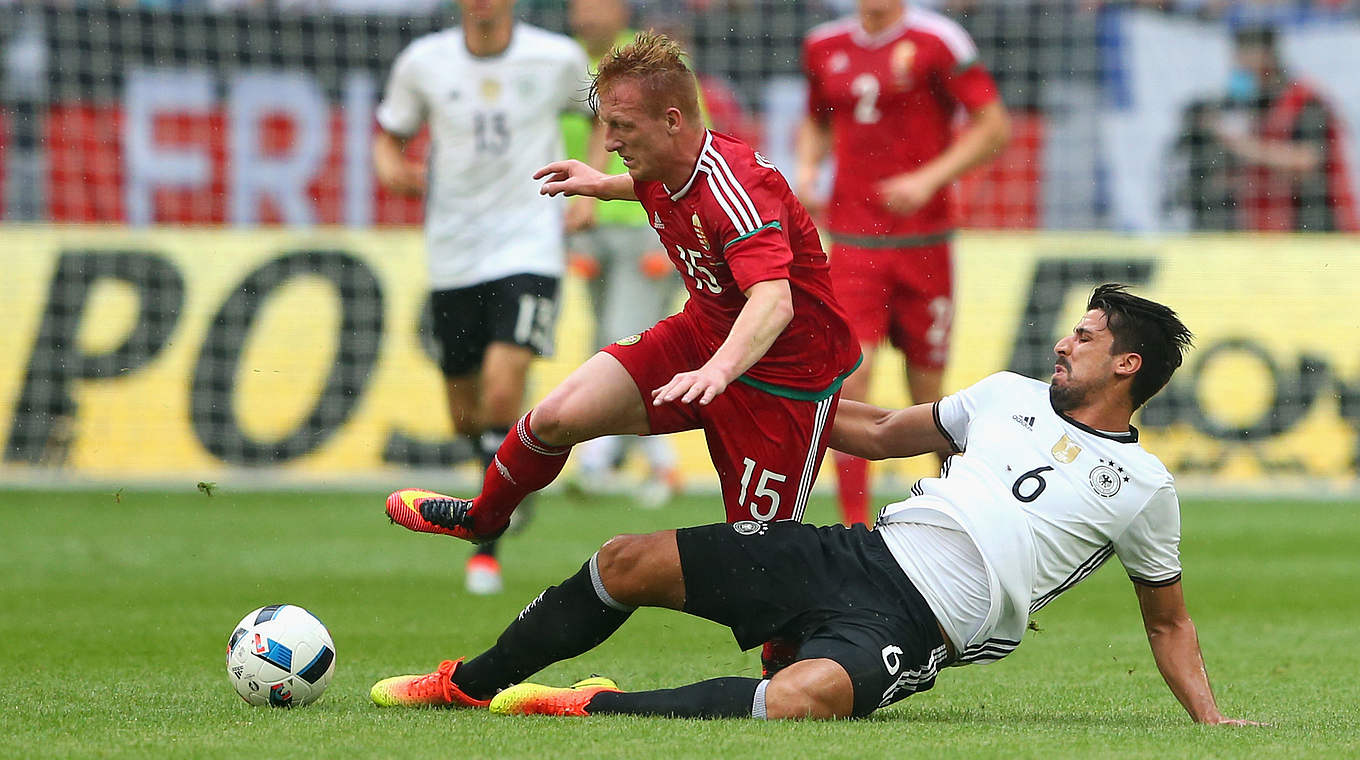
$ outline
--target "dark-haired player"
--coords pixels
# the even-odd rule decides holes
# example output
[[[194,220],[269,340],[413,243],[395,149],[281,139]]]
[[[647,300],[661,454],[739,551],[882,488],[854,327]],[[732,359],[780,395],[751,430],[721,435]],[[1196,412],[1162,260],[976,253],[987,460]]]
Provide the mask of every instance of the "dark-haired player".
[[[1056,364],[1049,383],[1000,372],[937,402],[891,411],[845,400],[832,432],[833,447],[872,459],[917,455],[943,447],[956,449],[939,478],[922,480],[909,499],[884,508],[875,528],[739,522],[610,539],[572,578],[544,591],[513,621],[489,650],[467,661],[445,661],[433,674],[388,678],[372,687],[376,704],[481,707],[504,713],[570,715],[625,714],[688,717],[823,718],[860,716],[934,685],[940,667],[997,661],[1018,647],[1030,616],[1116,555],[1132,580],[1155,661],[1168,686],[1195,722],[1247,724],[1224,716],[1215,701],[1181,589],[1178,506],[1171,476],[1156,458],[1141,448],[1130,415],[1169,381],[1192,337],[1172,310],[1108,284],[1096,289],[1080,322],[1055,346]],[[600,677],[563,689],[518,682],[554,662],[584,653],[609,637],[639,605],[677,609],[727,625],[743,648],[779,635],[800,643],[796,661],[768,679],[726,677],[665,690],[627,693]]]

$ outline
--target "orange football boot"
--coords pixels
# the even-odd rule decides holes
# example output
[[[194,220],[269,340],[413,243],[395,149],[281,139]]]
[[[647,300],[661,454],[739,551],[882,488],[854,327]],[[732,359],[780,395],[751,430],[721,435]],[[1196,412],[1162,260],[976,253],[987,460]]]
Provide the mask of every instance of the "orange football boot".
[[[386,502],[386,512],[392,521],[413,531],[451,536],[475,543],[482,543],[498,538],[508,525],[487,534],[479,534],[473,531],[473,517],[469,514],[473,504],[472,500],[461,499],[418,488],[409,488],[396,491],[388,496]]]
[[[499,692],[491,701],[489,709],[498,714],[571,716],[588,716],[587,705],[600,692],[621,692],[612,679],[595,676],[565,688],[545,686],[531,683],[521,683]]]
[[[374,684],[370,692],[370,698],[377,706],[487,708],[491,700],[477,700],[463,693],[451,680],[455,670],[462,661],[461,657],[457,660],[444,660],[434,672],[422,675],[407,675],[388,678]]]

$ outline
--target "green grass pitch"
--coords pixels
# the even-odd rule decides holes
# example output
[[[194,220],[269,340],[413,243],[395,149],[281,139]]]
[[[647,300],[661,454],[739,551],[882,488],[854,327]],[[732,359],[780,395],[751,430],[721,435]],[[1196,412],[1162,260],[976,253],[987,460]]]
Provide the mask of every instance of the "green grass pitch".
[[[1022,648],[999,664],[944,671],[935,689],[880,711],[868,720],[827,723],[510,718],[470,712],[378,710],[366,699],[370,683],[387,675],[431,670],[442,657],[476,654],[542,588],[571,574],[609,535],[712,521],[722,514],[713,497],[688,497],[658,512],[633,509],[620,497],[578,502],[552,493],[541,498],[535,523],[504,546],[508,591],[497,598],[469,598],[461,589],[461,564],[469,549],[449,538],[413,535],[386,522],[379,493],[238,493],[226,482],[211,497],[188,487],[182,492],[0,492],[0,757],[205,757],[599,758],[1066,757],[1356,757],[1360,687],[1360,503],[1188,501],[1183,505],[1185,586],[1220,702],[1229,714],[1272,722],[1260,729],[1194,727],[1162,683],[1149,654],[1130,585],[1115,562],[1040,613]],[[248,707],[233,693],[224,673],[225,642],[233,624],[249,609],[275,601],[304,605],[326,621],[338,647],[337,673],[321,703],[291,712]],[[643,610],[597,651],[551,668],[538,679],[562,685],[594,672],[613,676],[626,689],[671,686],[719,675],[757,673],[757,655],[738,652],[725,629],[675,613]],[[810,520],[828,521],[833,506],[815,500]]]

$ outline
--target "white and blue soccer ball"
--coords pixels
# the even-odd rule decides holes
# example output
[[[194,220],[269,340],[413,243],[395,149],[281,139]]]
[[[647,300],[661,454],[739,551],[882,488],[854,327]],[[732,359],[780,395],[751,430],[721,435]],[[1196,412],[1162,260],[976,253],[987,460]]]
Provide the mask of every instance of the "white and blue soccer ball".
[[[319,619],[303,608],[295,605],[277,604],[256,609],[245,616],[230,635],[227,649],[226,664],[228,676],[237,693],[249,704],[256,706],[292,707],[307,705],[317,700],[327,688],[335,670],[335,648],[329,632]]]

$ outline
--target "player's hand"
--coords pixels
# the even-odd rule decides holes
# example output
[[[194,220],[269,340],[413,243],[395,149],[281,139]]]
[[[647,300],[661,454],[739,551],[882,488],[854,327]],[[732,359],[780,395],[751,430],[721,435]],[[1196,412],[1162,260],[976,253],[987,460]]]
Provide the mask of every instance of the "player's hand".
[[[725,390],[729,383],[724,373],[706,365],[696,370],[677,374],[665,385],[652,391],[653,405],[656,406],[677,401],[687,404],[696,402],[702,406],[707,405]]]
[[[540,194],[551,196],[562,195],[568,196],[587,195],[592,196],[597,193],[600,181],[607,175],[580,161],[574,160],[565,160],[551,163],[538,170],[532,178],[545,180],[540,189]]]
[[[596,220],[596,209],[598,201],[594,197],[580,196],[573,199],[569,204],[566,211],[564,228],[567,234],[577,233],[595,226]]]
[[[933,179],[918,172],[910,172],[881,181],[877,187],[883,205],[890,212],[901,215],[910,215],[922,207],[931,200],[939,189],[939,185]]]

